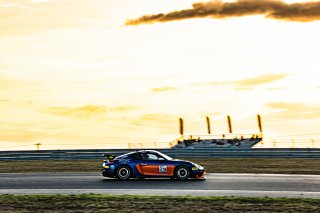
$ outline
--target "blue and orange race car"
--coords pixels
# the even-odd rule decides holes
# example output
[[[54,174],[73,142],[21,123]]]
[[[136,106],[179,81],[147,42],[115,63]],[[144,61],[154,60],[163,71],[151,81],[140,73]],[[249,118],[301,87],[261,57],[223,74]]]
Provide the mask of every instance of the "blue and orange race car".
[[[189,161],[174,159],[160,152],[151,150],[141,150],[132,152],[116,157],[106,154],[108,159],[103,162],[102,176],[106,177],[117,178],[122,180],[126,180],[130,178],[138,178],[167,177],[173,179],[186,180],[189,178],[204,178],[205,173],[205,169],[201,166]]]

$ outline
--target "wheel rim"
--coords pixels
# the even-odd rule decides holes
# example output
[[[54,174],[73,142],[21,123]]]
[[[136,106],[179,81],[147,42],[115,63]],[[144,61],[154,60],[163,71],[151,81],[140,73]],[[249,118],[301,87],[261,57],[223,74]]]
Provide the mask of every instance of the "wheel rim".
[[[183,179],[187,178],[188,176],[188,170],[185,168],[180,168],[177,173],[178,178]]]
[[[120,168],[118,172],[118,175],[120,179],[127,179],[129,177],[130,173],[130,171],[126,168]]]

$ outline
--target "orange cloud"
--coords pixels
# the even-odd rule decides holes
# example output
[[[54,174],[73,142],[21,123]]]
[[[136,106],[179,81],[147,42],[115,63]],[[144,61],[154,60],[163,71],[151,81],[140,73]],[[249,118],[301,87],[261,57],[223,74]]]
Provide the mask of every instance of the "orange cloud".
[[[0,126],[3,126],[3,128],[0,128],[1,141],[15,142],[19,142],[38,141],[43,138],[48,136],[48,134],[44,132],[33,130],[32,130],[26,126],[23,127],[22,125],[7,123],[0,123]]]
[[[25,86],[27,83],[26,81],[12,77],[8,75],[0,74],[0,89],[9,89],[21,86]]]
[[[172,128],[176,128],[177,124],[177,116],[175,115],[164,113],[152,113],[150,114],[145,114],[141,116],[137,119],[131,122],[133,125],[149,127],[155,127],[161,129],[173,130],[172,129]]]
[[[136,106],[132,106],[128,105],[129,106],[124,106],[110,107],[109,110],[112,111],[125,111],[136,110],[140,108]]]
[[[238,86],[253,86],[270,83],[274,81],[280,80],[287,77],[289,75],[284,73],[280,73],[278,74],[268,74],[247,79],[236,81],[234,81],[234,85],[235,84]]]
[[[21,35],[21,34],[30,33],[47,30],[68,28],[73,27],[77,28],[78,27],[88,26],[89,24],[88,20],[93,17],[97,17],[103,15],[103,11],[95,9],[96,5],[94,2],[83,0],[68,0],[68,4],[61,1],[55,1],[35,0],[31,1],[19,0],[13,2],[9,0],[0,1],[0,25],[2,26],[0,30],[0,36]],[[91,16],[88,18],[88,13]]]
[[[303,119],[301,120],[309,119],[313,119],[320,118],[320,105],[310,105],[299,103],[276,102],[271,102],[271,103],[266,104],[266,106],[272,109],[277,110],[276,112],[272,112],[269,116],[281,120],[285,119],[286,120],[298,120]]]
[[[21,78],[10,75],[2,74],[0,72],[0,95],[2,99],[8,99],[12,101],[20,101],[25,99],[26,98],[25,94],[29,94],[34,91],[42,92],[43,90],[38,88],[42,88],[45,84],[41,81],[40,80],[26,79]]]
[[[264,84],[272,83],[272,82],[280,80],[286,78],[289,74],[284,73],[280,73],[278,74],[267,74],[251,78],[241,80],[231,81],[210,82],[197,83],[193,84],[195,86],[219,86],[232,85],[236,87],[233,89],[240,90],[244,90],[251,89],[252,87]]]
[[[104,106],[86,105],[78,108],[66,107],[50,107],[48,110],[48,112],[54,114],[67,117],[72,117],[82,119],[86,119],[93,116],[98,116],[105,115],[108,109]]]
[[[152,92],[165,92],[174,90],[179,89],[175,87],[165,86],[166,87],[162,87],[154,88],[153,87]]]
[[[64,107],[60,106],[54,107],[49,107],[48,111],[49,113],[61,116],[67,117],[71,117],[81,119],[86,119],[94,117],[102,117],[106,115],[109,112],[123,111],[134,110],[138,108],[134,106],[125,106],[109,107],[102,105],[83,105],[85,106],[77,107]]]
[[[10,99],[0,99],[0,102],[10,102]]]

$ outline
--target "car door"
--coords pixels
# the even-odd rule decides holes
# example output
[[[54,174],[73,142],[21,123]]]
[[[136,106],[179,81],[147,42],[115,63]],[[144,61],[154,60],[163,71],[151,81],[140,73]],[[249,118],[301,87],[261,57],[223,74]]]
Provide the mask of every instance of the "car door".
[[[141,166],[142,171],[144,175],[153,176],[169,176],[171,173],[172,175],[172,170],[171,166],[168,165],[167,160],[166,160],[160,156],[154,153],[144,153],[143,156],[144,156],[143,159],[140,164]]]

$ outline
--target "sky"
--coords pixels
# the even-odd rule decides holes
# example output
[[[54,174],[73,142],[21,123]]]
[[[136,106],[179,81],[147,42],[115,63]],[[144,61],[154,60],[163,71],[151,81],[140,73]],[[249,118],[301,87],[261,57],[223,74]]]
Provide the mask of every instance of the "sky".
[[[274,139],[289,147],[292,139],[305,142],[304,146],[308,146],[311,139],[318,141],[320,146],[320,83],[319,79],[320,31],[320,2],[288,1],[283,2],[264,0],[257,5],[252,1],[199,2],[195,0],[66,0],[0,0],[0,149],[35,149],[34,143],[41,143],[43,149],[86,148],[106,148],[135,146],[161,146],[179,137],[178,117],[184,118],[186,134],[206,134],[205,117],[210,116],[213,135],[227,132],[226,115],[231,115],[234,133],[247,134],[258,133],[256,114],[262,115],[265,144],[272,145]],[[157,17],[150,20],[145,17]]]

